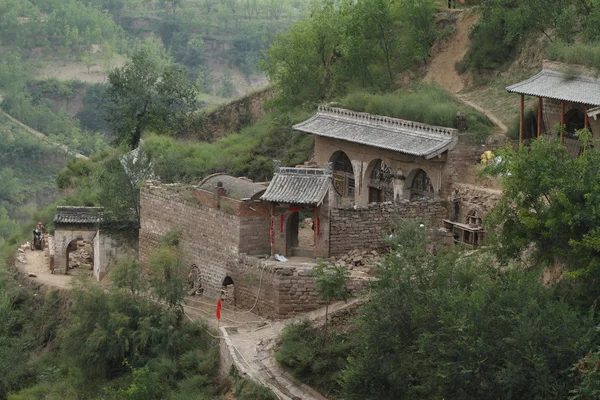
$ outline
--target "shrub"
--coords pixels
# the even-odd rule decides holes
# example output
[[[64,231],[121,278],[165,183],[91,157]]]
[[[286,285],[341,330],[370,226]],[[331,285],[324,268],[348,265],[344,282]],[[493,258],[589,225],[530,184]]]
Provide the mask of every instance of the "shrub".
[[[276,360],[285,367],[290,370],[293,375],[304,382],[317,388],[328,395],[338,395],[340,391],[339,379],[340,373],[346,365],[348,356],[356,346],[355,338],[351,335],[334,333],[326,336],[321,332],[311,327],[309,320],[289,324],[283,331],[281,337],[281,346],[275,355]]]

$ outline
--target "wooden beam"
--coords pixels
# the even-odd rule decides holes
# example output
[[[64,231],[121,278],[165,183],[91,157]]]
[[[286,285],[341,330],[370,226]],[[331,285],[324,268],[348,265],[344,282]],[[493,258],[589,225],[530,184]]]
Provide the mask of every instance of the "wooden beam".
[[[519,139],[519,143],[522,144],[524,139],[524,96],[525,95],[521,94],[520,101],[520,122]]]
[[[589,106],[585,105],[584,108],[584,127],[588,129],[589,129],[589,118],[587,113],[589,109]]]
[[[542,112],[543,105],[543,101],[542,96],[538,98],[537,127],[537,137],[540,137],[542,134],[542,122],[543,110]]]
[[[565,124],[565,101],[561,101],[560,121],[561,131],[561,143],[564,144],[564,132],[566,128]]]

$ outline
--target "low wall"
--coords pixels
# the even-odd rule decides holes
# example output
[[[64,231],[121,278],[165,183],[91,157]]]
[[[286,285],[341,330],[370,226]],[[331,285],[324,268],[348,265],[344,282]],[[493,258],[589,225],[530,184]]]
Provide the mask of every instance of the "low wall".
[[[262,260],[257,258],[240,255],[237,265],[231,272],[235,287],[235,306],[246,310],[254,307],[253,311],[262,316],[275,319],[285,319],[317,309],[324,305],[316,290],[316,280],[310,273],[311,266],[295,266],[268,260]],[[366,289],[369,281],[365,279],[351,278],[348,283],[347,290],[352,294],[360,293]]]
[[[384,240],[385,235],[390,234],[390,225],[394,220],[404,218],[417,218],[434,227],[440,226],[442,219],[447,218],[448,214],[445,201],[427,198],[415,201],[398,203],[375,203],[363,208],[332,209],[330,217],[330,256],[337,256],[345,254],[353,250],[366,251],[374,250],[381,252],[387,247]]]

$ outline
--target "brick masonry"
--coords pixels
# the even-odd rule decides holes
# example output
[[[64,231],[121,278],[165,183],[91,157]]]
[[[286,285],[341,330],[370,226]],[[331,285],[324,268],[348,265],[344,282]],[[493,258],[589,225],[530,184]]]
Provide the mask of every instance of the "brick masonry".
[[[385,235],[390,233],[390,225],[395,219],[408,218],[419,218],[425,223],[435,226],[439,226],[442,219],[447,217],[446,202],[430,198],[426,198],[411,202],[407,201],[395,204],[391,203],[376,203],[363,208],[332,209],[330,217],[330,256],[336,256],[345,254],[352,250],[367,251],[375,250],[382,251],[387,247],[384,240]]]
[[[149,185],[141,189],[140,198],[141,221],[139,235],[139,252],[141,261],[146,262],[150,253],[158,248],[161,237],[174,228],[180,232],[187,264],[197,264],[200,271],[200,277],[206,296],[217,297],[220,293],[223,281],[229,273],[228,266],[234,263],[238,254],[242,252],[261,254],[270,252],[269,233],[269,219],[262,216],[269,214],[266,205],[254,203],[247,203],[227,198],[219,197],[212,193],[200,190],[194,187],[171,185],[155,186]]]

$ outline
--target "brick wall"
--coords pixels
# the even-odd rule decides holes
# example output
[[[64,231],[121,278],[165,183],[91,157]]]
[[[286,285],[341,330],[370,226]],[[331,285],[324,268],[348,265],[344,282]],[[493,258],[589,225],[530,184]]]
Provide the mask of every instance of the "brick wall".
[[[235,307],[247,310],[253,307],[253,311],[263,316],[275,319],[282,319],[291,317],[323,307],[322,301],[316,292],[315,278],[311,276],[309,272],[311,267],[291,266],[281,263],[240,255],[235,266],[232,266],[232,276],[235,287]],[[355,278],[349,281],[347,288],[352,294],[356,294],[366,289],[368,284],[367,280]]]
[[[175,229],[181,232],[184,251],[186,262],[190,264],[194,263],[200,268],[201,281],[207,296],[215,297],[219,294],[222,282],[227,274],[226,267],[227,263],[238,251],[239,235],[239,218],[220,209],[208,207],[196,202],[189,195],[191,189],[182,187],[174,187],[166,188],[154,186],[141,189],[140,197],[141,223],[139,236],[140,258],[144,263],[151,252],[157,248],[160,238],[170,230]]]
[[[372,204],[365,208],[351,209],[332,209],[330,220],[330,256],[336,256],[345,254],[352,250],[368,251],[375,250],[380,251],[385,249],[384,236],[390,232],[390,225],[393,220],[399,218],[419,218],[435,227],[440,225],[442,219],[448,216],[445,202],[433,199],[422,199],[417,201],[398,203],[399,204],[385,203]]]

